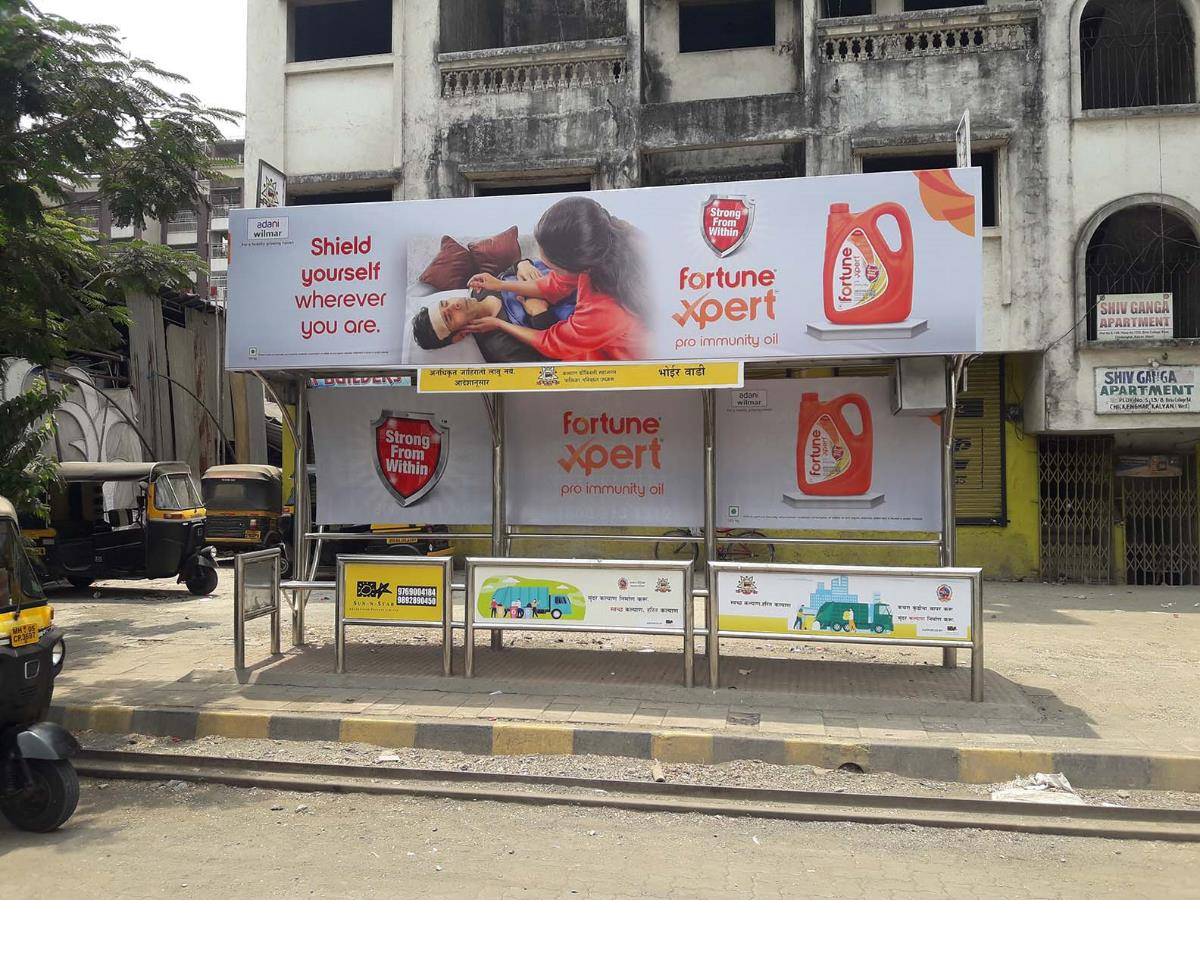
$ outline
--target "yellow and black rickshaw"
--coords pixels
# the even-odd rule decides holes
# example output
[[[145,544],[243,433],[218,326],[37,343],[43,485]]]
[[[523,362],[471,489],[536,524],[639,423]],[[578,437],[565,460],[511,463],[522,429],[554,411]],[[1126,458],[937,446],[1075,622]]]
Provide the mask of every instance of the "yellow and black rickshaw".
[[[279,467],[259,464],[232,464],[211,467],[203,474],[202,493],[207,514],[206,539],[209,544],[233,550],[247,550],[262,547],[274,547],[283,543],[280,528],[280,520],[283,511],[282,488],[282,471]]]
[[[196,595],[211,594],[218,582],[215,549],[206,545],[206,513],[201,496],[186,462],[66,462],[59,465],[59,482],[51,496],[50,522],[26,521],[25,538],[33,550],[34,562],[44,579],[64,579],[77,588],[85,588],[97,579],[144,578],[153,579],[174,576]]]
[[[22,543],[16,513],[8,500],[0,496],[0,812],[17,828],[38,832],[53,831],[71,816],[79,799],[79,779],[69,759],[80,747],[67,730],[46,720],[56,678],[65,663],[66,646],[62,631],[53,626],[53,612]]]

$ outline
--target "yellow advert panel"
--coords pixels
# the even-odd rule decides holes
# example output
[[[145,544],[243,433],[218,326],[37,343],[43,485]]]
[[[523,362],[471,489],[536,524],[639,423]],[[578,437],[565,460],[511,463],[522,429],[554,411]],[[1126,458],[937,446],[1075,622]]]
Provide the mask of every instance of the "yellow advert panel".
[[[490,366],[449,368],[421,368],[418,374],[418,393],[434,393],[469,391],[491,392],[627,390],[669,388],[688,388],[741,387],[743,382],[743,362],[705,362],[698,363],[629,364],[625,363],[557,364],[509,367]]]
[[[343,598],[345,618],[378,621],[413,621],[439,624],[443,621],[445,600],[442,564],[391,564],[379,562],[347,562],[344,566]]]

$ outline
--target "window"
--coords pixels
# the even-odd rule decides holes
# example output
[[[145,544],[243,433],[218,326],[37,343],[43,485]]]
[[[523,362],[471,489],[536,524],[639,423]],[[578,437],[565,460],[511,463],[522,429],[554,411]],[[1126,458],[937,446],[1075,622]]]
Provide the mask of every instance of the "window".
[[[681,2],[679,8],[679,49],[681,53],[699,52],[738,48],[773,46],[775,42],[775,0],[742,0],[742,2]]]
[[[310,4],[295,4],[291,7],[293,56],[294,63],[390,53],[392,49],[392,0],[345,0],[347,1]]]
[[[977,6],[985,5],[988,0],[904,0],[904,12],[917,12],[949,8]]]
[[[956,155],[947,153],[935,154],[892,155],[863,157],[863,173],[877,173],[898,171],[952,168],[956,167]],[[998,227],[999,188],[997,176],[997,150],[972,152],[972,164],[982,169],[982,200],[981,205],[982,223],[984,227]]]
[[[1178,0],[1092,0],[1084,9],[1080,22],[1081,105],[1083,109],[1121,108],[1192,103],[1196,101],[1193,27]]]
[[[570,193],[592,191],[591,181],[581,180],[572,180],[555,183],[526,183],[522,182],[506,184],[498,183],[478,183],[474,185],[474,196],[480,197],[487,196],[520,195],[551,193]]]
[[[1173,294],[1174,334],[1176,338],[1200,338],[1200,242],[1190,222],[1177,212],[1157,205],[1139,205],[1122,209],[1103,221],[1088,242],[1085,260],[1085,275],[1088,340],[1096,340],[1096,307],[1100,295],[1167,293]]]
[[[45,603],[45,595],[22,546],[20,533],[15,523],[5,519],[0,524],[0,612],[7,613],[18,607],[24,608],[33,605],[39,605]]]
[[[160,473],[154,480],[154,506],[161,510],[186,510],[203,506],[202,498],[190,474],[177,472],[175,473]]]
[[[823,16],[829,18],[856,16],[865,16],[873,13],[873,0],[824,0],[823,7]]]
[[[393,200],[393,193],[390,187],[361,190],[304,194],[293,191],[289,193],[287,202],[289,206],[301,206],[335,204],[382,202],[388,202]]]

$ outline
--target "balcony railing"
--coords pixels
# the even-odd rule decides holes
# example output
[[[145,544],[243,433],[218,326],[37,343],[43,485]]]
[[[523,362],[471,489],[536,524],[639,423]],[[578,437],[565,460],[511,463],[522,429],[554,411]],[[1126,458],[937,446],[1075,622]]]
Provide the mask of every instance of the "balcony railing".
[[[212,201],[210,208],[210,218],[220,218],[227,217],[232,209],[236,208],[241,206],[239,202],[223,200]]]
[[[627,74],[626,42],[624,38],[611,38],[443,54],[438,56],[441,78],[442,98],[452,99],[488,95],[558,91],[622,84]]]
[[[819,57],[829,64],[901,60],[1000,51],[1022,50],[1036,47],[1040,4],[1026,2],[1006,5],[977,6],[932,12],[831,19],[817,22]]]
[[[170,216],[167,223],[167,229],[168,233],[173,233],[193,232],[197,231],[198,225],[198,219],[195,212],[179,212]]]

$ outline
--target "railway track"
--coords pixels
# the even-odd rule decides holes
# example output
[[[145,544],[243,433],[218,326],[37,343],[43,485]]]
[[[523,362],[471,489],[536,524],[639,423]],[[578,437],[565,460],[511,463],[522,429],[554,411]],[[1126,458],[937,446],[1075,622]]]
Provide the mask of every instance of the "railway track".
[[[941,828],[974,828],[1024,833],[1177,842],[1200,842],[1200,810],[1002,802],[980,799],[815,792],[780,789],[560,776],[311,763],[117,751],[85,750],[74,760],[81,776],[152,781],[177,779],[192,782],[306,792],[364,793],[539,805],[567,805],[655,812],[686,813],[815,822],[846,822],[881,825],[902,824]]]

